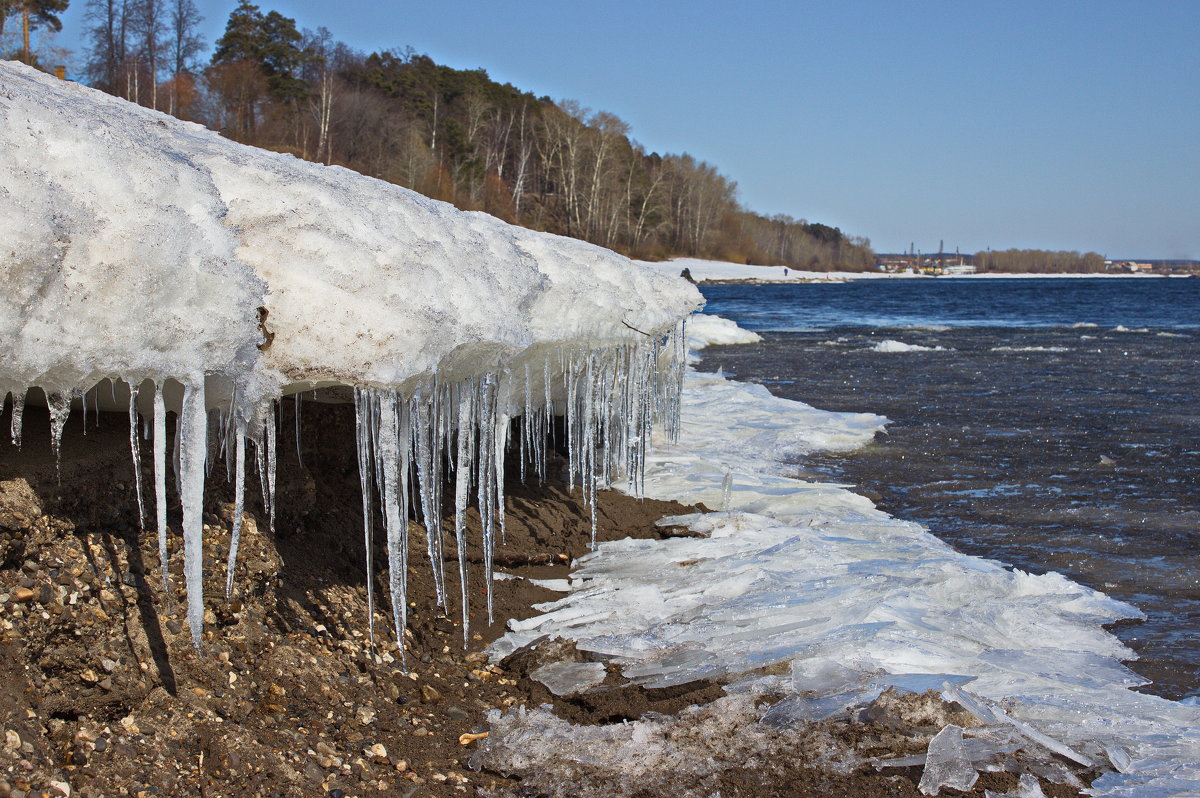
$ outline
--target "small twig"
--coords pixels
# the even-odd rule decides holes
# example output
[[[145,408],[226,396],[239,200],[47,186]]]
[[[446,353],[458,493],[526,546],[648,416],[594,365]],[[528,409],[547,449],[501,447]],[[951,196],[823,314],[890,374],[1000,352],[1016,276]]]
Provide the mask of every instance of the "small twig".
[[[647,337],[653,337],[652,335],[641,330],[627,323],[626,321],[622,320],[622,324],[628,328],[643,335]]]

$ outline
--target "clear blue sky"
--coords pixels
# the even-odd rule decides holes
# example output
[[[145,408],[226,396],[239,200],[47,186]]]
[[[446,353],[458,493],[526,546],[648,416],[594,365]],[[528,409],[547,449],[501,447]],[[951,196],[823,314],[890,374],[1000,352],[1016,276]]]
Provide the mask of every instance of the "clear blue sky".
[[[877,251],[936,250],[942,238],[948,251],[1016,247],[1094,250],[1115,258],[1200,258],[1200,0],[1130,2],[995,0],[905,3],[892,0],[823,2],[562,0],[400,2],[265,0],[259,6],[295,18],[301,28],[327,27],[336,39],[362,51],[411,47],[453,67],[486,69],[493,78],[532,92],[614,113],[632,125],[632,137],[654,152],[687,152],[709,161],[738,183],[741,203],[760,213],[782,213],[839,226],[849,234],[869,236]],[[198,0],[209,45],[222,31],[235,0]],[[85,0],[73,0],[57,44],[78,48]]]

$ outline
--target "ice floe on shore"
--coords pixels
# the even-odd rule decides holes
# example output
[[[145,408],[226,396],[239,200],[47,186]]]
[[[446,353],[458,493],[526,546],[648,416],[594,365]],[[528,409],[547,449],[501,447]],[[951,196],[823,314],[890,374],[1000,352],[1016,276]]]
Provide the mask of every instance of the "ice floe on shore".
[[[1088,767],[1110,770],[1093,784],[1094,795],[1189,795],[1200,791],[1200,709],[1129,689],[1145,681],[1120,663],[1136,657],[1101,625],[1142,615],[1137,609],[1054,573],[1034,575],[956,551],[921,527],[888,516],[848,489],[785,477],[788,460],[808,450],[853,448],[869,441],[885,422],[877,416],[827,413],[771,396],[764,389],[689,371],[684,383],[680,440],[657,450],[646,466],[645,493],[721,511],[666,519],[696,535],[660,541],[628,540],[607,543],[579,561],[567,596],[541,607],[544,614],[510,624],[510,635],[493,645],[497,657],[544,636],[571,638],[581,652],[619,666],[624,676],[648,687],[666,687],[705,678],[728,682],[727,693],[788,689],[795,696],[769,711],[814,720],[847,707],[864,705],[898,682],[915,691],[933,687],[969,710],[992,735]],[[789,666],[790,677],[764,677],[758,668]]]

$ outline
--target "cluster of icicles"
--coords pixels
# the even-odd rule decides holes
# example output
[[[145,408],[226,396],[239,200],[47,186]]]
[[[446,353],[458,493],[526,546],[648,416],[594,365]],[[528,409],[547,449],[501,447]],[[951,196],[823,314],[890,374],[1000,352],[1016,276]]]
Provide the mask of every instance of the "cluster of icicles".
[[[492,563],[496,534],[504,535],[504,473],[506,453],[518,448],[521,478],[547,478],[548,450],[557,445],[556,435],[566,435],[569,488],[579,485],[591,513],[592,545],[596,543],[596,490],[623,478],[639,496],[652,428],[661,422],[669,441],[677,436],[686,338],[682,321],[668,334],[619,345],[558,347],[522,364],[449,383],[436,379],[408,393],[373,387],[355,387],[356,438],[361,487],[369,607],[374,607],[372,541],[379,516],[386,534],[391,607],[397,644],[402,656],[407,607],[408,521],[411,513],[423,523],[438,606],[449,612],[445,546],[451,535],[457,556],[464,642],[469,634],[466,511],[473,498],[481,521],[488,619],[492,620]],[[247,409],[234,401],[224,409],[206,409],[204,380],[186,383],[170,457],[182,508],[187,617],[195,645],[199,648],[204,609],[202,561],[204,477],[218,459],[224,459],[227,478],[234,482],[234,508],[227,567],[226,598],[231,596],[244,506],[247,442],[251,442],[270,529],[274,532],[277,424],[276,399]],[[129,403],[130,443],[141,526],[147,528],[138,427],[153,444],[155,520],[164,589],[168,588],[166,407],[162,383],[142,382],[153,389],[153,413],[139,425],[138,385],[131,385]],[[47,394],[55,457],[73,400],[82,400],[85,431],[89,392],[98,413],[100,386],[87,393]],[[12,439],[20,446],[24,392],[12,391]],[[454,510],[452,528],[443,522],[443,491],[452,481]],[[294,394],[298,458],[301,394]],[[370,640],[374,643],[373,611],[369,615]]]

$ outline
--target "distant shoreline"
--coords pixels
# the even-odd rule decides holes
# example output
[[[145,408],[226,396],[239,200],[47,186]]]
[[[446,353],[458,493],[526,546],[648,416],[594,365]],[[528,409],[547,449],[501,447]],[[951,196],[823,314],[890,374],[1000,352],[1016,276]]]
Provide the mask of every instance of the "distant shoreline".
[[[1152,279],[1188,277],[1195,276],[1190,274],[1127,273],[984,273],[960,275],[924,275],[873,271],[861,272],[820,272],[796,270],[785,267],[752,265],[687,258],[659,262],[637,261],[642,265],[663,273],[678,276],[686,269],[696,283],[721,284],[843,283],[861,280],[896,279],[944,280],[955,279],[1081,279],[1086,278],[1109,279]]]

